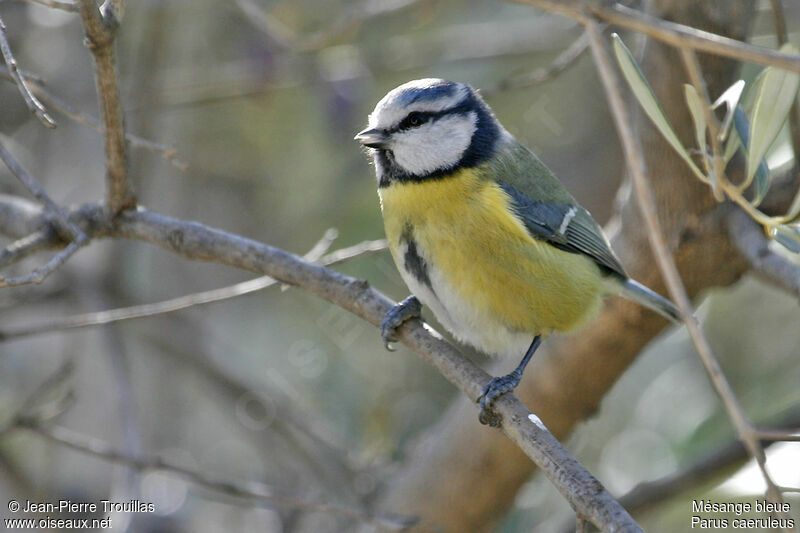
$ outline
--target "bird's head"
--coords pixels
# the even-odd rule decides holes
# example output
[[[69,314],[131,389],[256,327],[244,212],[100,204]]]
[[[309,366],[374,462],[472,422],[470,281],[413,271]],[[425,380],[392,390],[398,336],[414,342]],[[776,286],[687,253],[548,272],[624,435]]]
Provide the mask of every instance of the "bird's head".
[[[493,115],[491,110],[475,90],[466,84],[437,79],[421,79],[408,82],[394,89],[381,99],[369,117],[369,126],[354,138],[368,148],[374,160],[380,185],[384,186],[396,181],[415,181],[444,176],[460,168],[478,165],[493,155],[497,140],[504,131]]]

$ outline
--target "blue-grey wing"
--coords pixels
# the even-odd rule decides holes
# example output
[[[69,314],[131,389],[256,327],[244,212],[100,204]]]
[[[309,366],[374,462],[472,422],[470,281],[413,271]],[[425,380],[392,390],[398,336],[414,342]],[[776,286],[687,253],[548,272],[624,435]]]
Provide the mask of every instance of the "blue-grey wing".
[[[501,182],[500,186],[511,197],[513,210],[521,220],[532,237],[546,242],[564,251],[586,255],[596,262],[600,268],[610,274],[626,279],[628,276],[611,248],[600,227],[586,209],[574,203],[568,204],[557,204],[533,200],[512,186]]]

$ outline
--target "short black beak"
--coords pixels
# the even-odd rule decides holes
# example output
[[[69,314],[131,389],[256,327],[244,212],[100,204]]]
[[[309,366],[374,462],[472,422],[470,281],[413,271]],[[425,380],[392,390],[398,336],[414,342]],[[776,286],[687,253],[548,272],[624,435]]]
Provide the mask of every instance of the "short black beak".
[[[382,131],[378,129],[365,129],[357,134],[354,139],[365,146],[373,148],[383,148],[389,143],[389,137]]]

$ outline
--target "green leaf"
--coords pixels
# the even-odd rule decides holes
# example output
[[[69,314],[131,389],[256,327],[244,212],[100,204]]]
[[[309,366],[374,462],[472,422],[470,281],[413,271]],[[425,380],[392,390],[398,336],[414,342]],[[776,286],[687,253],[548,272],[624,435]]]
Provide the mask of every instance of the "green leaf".
[[[686,149],[682,144],[661,107],[652,89],[634,59],[631,53],[619,36],[615,32],[612,36],[615,55],[623,74],[639,103],[647,115],[666,140],[699,178],[707,183],[708,179],[693,161]]]
[[[785,122],[791,106],[795,100],[800,84],[800,74],[790,72],[772,67],[768,67],[755,99],[752,117],[752,138],[749,147],[746,166],[747,170],[746,175],[748,180],[752,179],[765,155],[777,136]],[[787,43],[780,50],[785,53],[800,54],[800,50],[794,45]]]
[[[740,140],[745,155],[749,158],[750,143],[751,137],[751,127],[746,115],[741,106],[737,106],[735,110],[733,120],[736,133]],[[769,169],[764,159],[762,158],[755,172],[756,188],[754,198],[752,201],[754,207],[760,204],[767,192],[771,183]],[[752,179],[752,176],[750,180],[746,180],[744,186],[749,186]]]
[[[774,227],[769,231],[773,239],[789,250],[795,253],[800,253],[800,228],[796,226],[779,225]]]
[[[707,146],[706,131],[707,127],[706,116],[703,108],[704,104],[701,99],[695,87],[690,84],[684,84],[684,92],[687,105],[693,120],[697,145],[702,154],[706,154]]]
[[[756,98],[756,96],[761,90],[764,81],[765,75],[768,69],[765,68],[760,71],[750,85],[742,100],[742,106],[747,114],[751,115]]]
[[[735,128],[730,131],[727,139],[724,150],[724,160],[726,164],[728,163],[735,153],[741,142]]]

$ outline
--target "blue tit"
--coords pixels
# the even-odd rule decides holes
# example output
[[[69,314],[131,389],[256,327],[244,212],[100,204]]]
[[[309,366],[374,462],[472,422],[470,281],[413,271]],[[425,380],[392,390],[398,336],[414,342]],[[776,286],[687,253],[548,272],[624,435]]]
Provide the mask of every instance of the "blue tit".
[[[494,399],[518,386],[526,365],[543,339],[555,332],[570,332],[590,320],[598,311],[606,294],[620,294],[677,322],[679,314],[674,304],[628,276],[597,223],[534,153],[518,142],[499,122],[481,96],[470,85],[438,79],[420,79],[403,84],[386,94],[369,116],[368,128],[354,136],[366,148],[374,163],[386,235],[395,264],[413,295],[389,311],[383,323],[382,334],[388,347],[401,323],[420,314],[420,300],[457,339],[490,355],[524,355],[518,367],[508,375],[492,379],[480,398],[482,423],[500,423],[490,410]]]

